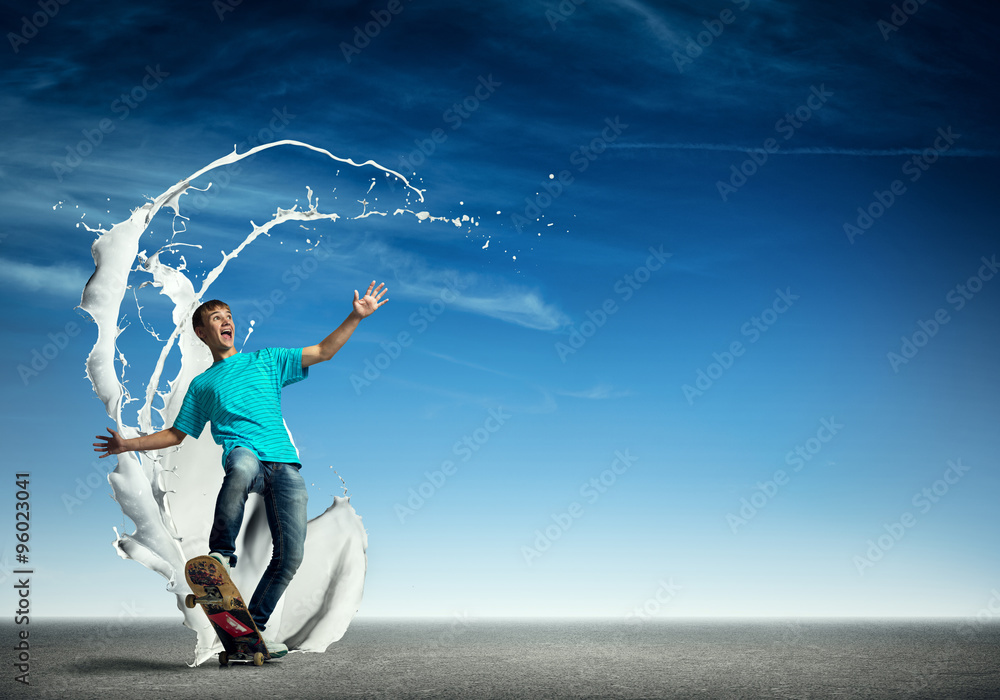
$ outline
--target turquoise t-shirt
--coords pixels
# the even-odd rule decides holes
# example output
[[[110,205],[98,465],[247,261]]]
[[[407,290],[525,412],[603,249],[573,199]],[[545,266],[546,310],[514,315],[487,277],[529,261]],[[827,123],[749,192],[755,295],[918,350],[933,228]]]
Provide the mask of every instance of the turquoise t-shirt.
[[[282,388],[308,377],[308,369],[302,368],[302,349],[266,348],[252,353],[238,353],[215,363],[192,380],[173,426],[197,439],[207,422],[211,422],[211,432],[216,443],[223,447],[223,466],[232,448],[247,447],[262,461],[300,464],[298,453],[291,440],[282,417],[280,396]]]

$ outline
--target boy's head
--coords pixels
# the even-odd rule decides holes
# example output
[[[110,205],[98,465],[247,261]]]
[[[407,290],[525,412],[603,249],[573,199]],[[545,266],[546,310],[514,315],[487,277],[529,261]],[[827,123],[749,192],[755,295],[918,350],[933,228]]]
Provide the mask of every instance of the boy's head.
[[[192,318],[193,327],[197,335],[204,340],[202,333],[199,333],[199,329],[203,329],[212,312],[222,308],[231,313],[229,305],[217,299],[204,302],[194,311]]]

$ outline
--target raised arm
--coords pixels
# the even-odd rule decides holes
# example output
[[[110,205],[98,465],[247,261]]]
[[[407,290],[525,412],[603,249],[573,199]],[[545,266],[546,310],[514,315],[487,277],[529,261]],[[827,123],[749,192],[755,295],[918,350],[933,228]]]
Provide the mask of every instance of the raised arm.
[[[130,439],[123,438],[113,429],[107,428],[111,436],[98,435],[94,437],[102,442],[93,443],[96,452],[103,452],[99,458],[130,451],[148,451],[157,450],[179,445],[187,435],[183,432],[173,427],[155,433]]]
[[[364,296],[360,297],[358,291],[354,291],[353,309],[345,320],[319,344],[303,348],[302,355],[302,364],[303,368],[331,359],[353,334],[361,320],[372,314],[375,310],[388,301],[388,297],[382,298],[387,292],[383,282],[376,287],[376,282],[372,281]]]

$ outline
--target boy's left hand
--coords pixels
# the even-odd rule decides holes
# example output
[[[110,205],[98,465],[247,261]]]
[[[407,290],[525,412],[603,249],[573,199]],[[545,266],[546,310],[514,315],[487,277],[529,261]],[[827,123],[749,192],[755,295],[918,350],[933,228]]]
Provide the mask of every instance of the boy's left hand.
[[[381,282],[376,289],[376,282],[372,281],[364,296],[360,298],[357,289],[354,293],[353,307],[354,311],[360,318],[364,318],[372,314],[375,310],[388,301],[388,298],[381,298],[387,293],[387,289]]]

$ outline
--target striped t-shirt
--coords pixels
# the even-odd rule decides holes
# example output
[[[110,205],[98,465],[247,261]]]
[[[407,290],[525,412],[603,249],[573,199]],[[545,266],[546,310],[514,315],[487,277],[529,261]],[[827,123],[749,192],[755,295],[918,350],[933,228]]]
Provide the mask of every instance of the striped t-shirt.
[[[218,361],[192,380],[173,426],[196,439],[200,435],[206,422],[211,422],[211,433],[216,443],[223,447],[223,466],[232,448],[245,447],[253,451],[261,461],[299,464],[298,453],[291,440],[282,417],[280,395],[283,387],[306,378],[309,370],[302,367],[302,349],[266,348],[252,353],[239,353]]]

